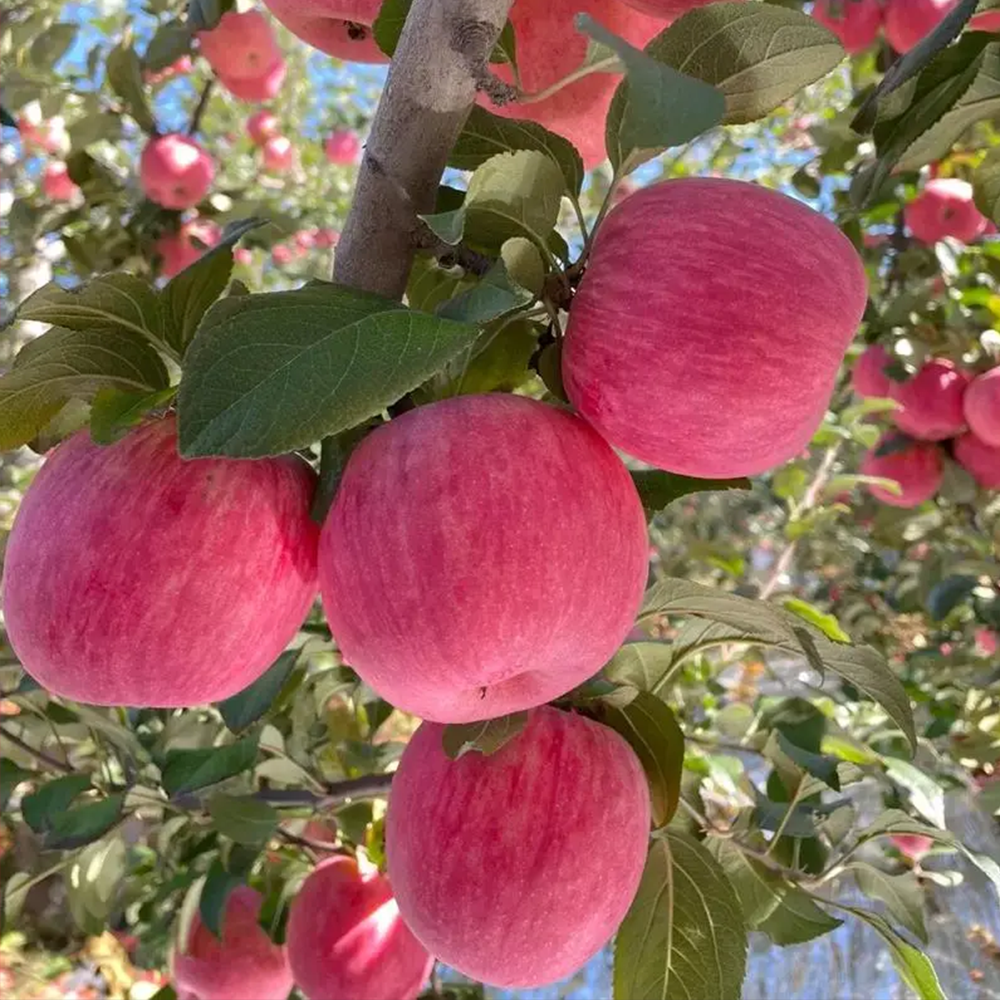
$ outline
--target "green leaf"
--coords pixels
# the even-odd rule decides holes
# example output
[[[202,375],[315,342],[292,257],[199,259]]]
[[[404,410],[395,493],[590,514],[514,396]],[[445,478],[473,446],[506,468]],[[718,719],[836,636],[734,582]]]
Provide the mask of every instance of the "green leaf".
[[[986,156],[976,169],[973,178],[975,205],[988,218],[995,222],[1000,218],[1000,149],[992,149]]]
[[[223,746],[198,749],[174,749],[168,751],[165,764],[162,771],[162,785],[169,796],[173,797],[214,784],[250,769],[255,762],[257,755],[258,734],[252,734]]]
[[[379,12],[372,26],[373,36],[377,45],[382,52],[389,56],[393,55],[404,25],[412,0],[383,0],[379,8]]]
[[[836,67],[845,54],[836,37],[814,19],[800,11],[767,4],[715,3],[687,12],[648,45],[645,51],[649,56],[718,89],[725,97],[724,125],[741,124],[760,119]]]
[[[820,630],[830,639],[836,642],[850,644],[852,640],[849,634],[844,631],[834,615],[823,612],[810,603],[798,598],[786,598],[783,603],[784,608]]]
[[[911,872],[895,875],[890,875],[864,862],[852,862],[844,868],[853,874],[860,890],[868,896],[884,902],[891,916],[920,940],[926,943],[928,938],[924,920],[924,890],[915,874]]]
[[[772,733],[769,743],[772,739],[778,750],[792,761],[796,766],[824,783],[836,791],[840,791],[840,782],[837,769],[838,761],[834,758],[821,754],[817,754],[796,745],[779,729],[775,729]],[[767,747],[764,753],[768,753]]]
[[[78,26],[70,23],[57,22],[36,36],[31,45],[29,52],[29,59],[37,68],[51,71],[55,63],[59,61],[72,45],[78,33]]]
[[[0,928],[4,933],[18,928],[18,919],[23,908],[28,892],[35,882],[31,875],[23,871],[14,871],[6,878],[0,890]]]
[[[171,20],[160,25],[147,46],[143,59],[143,66],[150,71],[157,72],[165,69],[190,51],[192,39],[192,29],[190,25],[178,20]]]
[[[236,694],[218,704],[218,708],[226,725],[232,732],[237,733],[245,729],[266,714],[283,687],[298,660],[301,650],[289,650],[280,654],[272,666],[254,682]]]
[[[445,725],[442,738],[444,751],[451,760],[457,760],[467,752],[476,751],[488,756],[496,752],[523,730],[528,720],[528,711],[521,711],[497,718],[470,723]]]
[[[635,485],[647,515],[651,517],[680,497],[694,493],[736,490],[749,491],[753,488],[749,479],[744,478],[717,480],[696,478],[658,470],[630,471],[631,477]]]
[[[937,827],[943,829],[945,825],[944,788],[923,770],[906,761],[890,757],[882,757],[886,771],[890,778],[909,792],[910,803],[919,814]]]
[[[334,285],[312,285],[297,290],[227,298],[216,303],[206,315],[187,354],[179,401],[181,453],[186,457],[220,454],[236,457],[259,457],[294,450],[363,422],[417,386],[476,340],[478,328],[409,310],[397,302]]]
[[[21,811],[25,822],[36,833],[43,834],[50,830],[58,816],[65,812],[73,801],[85,791],[91,788],[90,776],[79,774],[72,774],[49,781],[32,793],[24,797],[21,804]]]
[[[208,800],[207,807],[216,829],[225,836],[237,843],[252,846],[261,846],[272,836],[279,822],[279,814],[271,805],[248,796],[232,796],[221,792],[215,794]]]
[[[461,241],[463,236],[465,223],[465,210],[464,205],[456,209],[437,213],[425,214],[418,216],[441,241],[449,246],[457,246]]]
[[[115,793],[95,802],[91,802],[53,816],[44,838],[46,848],[67,850],[83,846],[97,840],[110,830],[120,820],[125,799],[125,793]]]
[[[798,888],[789,888],[771,914],[758,925],[757,929],[767,934],[775,944],[783,947],[806,942],[834,930],[842,924],[841,920],[832,917],[812,900],[808,895]]]
[[[627,77],[618,86],[606,119],[605,143],[608,154],[616,173],[628,172],[664,149],[690,141],[720,123],[725,112],[725,99],[722,93],[712,86],[676,70],[664,61],[652,58],[611,33],[586,14],[578,14],[576,20],[578,29],[614,51],[624,65]]]
[[[512,237],[501,245],[501,259],[511,280],[523,289],[527,289],[537,297],[542,294],[545,278],[545,266],[538,248],[529,239],[522,237]]]
[[[10,798],[16,786],[22,782],[29,780],[37,780],[40,776],[37,772],[26,769],[17,764],[11,759],[5,757],[0,760],[0,811],[6,810]]]
[[[497,154],[524,150],[540,152],[549,157],[562,173],[565,183],[565,190],[575,195],[580,193],[585,173],[581,156],[569,141],[534,122],[499,117],[476,105],[472,110],[449,157],[448,165],[457,169],[473,171]],[[387,5],[383,4],[383,15]]]
[[[115,141],[120,140],[122,133],[122,124],[120,115],[110,111],[104,111],[81,118],[72,124],[68,130],[71,148],[75,151],[84,150],[93,143],[101,141]]]
[[[789,890],[788,886],[777,872],[744,853],[731,839],[709,836],[704,845],[719,863],[734,889],[741,904],[747,928],[755,929],[775,911]]]
[[[661,827],[669,822],[678,807],[684,755],[684,736],[670,708],[653,694],[642,691],[624,707],[605,706],[601,715],[602,721],[623,736],[639,757],[649,782],[654,826]]]
[[[622,646],[603,669],[604,676],[611,682],[620,686],[633,689],[638,692],[655,692],[661,689],[665,678],[670,672],[674,662],[674,648],[668,643],[649,641],[628,643]]]
[[[210,30],[216,27],[224,14],[238,5],[238,0],[189,0],[187,14],[188,22],[193,29],[197,31]]]
[[[146,101],[140,61],[131,44],[121,43],[111,50],[106,60],[106,74],[107,80],[112,89],[123,101],[129,113],[143,131],[147,133],[155,132],[156,124]]]
[[[110,912],[119,904],[119,895],[125,875],[127,854],[125,845],[121,837],[116,835],[99,840],[85,847],[75,857],[67,871],[64,880],[68,908],[77,926],[86,934],[100,934],[106,929]]]
[[[476,285],[445,303],[437,312],[443,318],[482,326],[490,321],[523,308],[534,300],[534,295],[510,280],[503,260],[498,260]]]
[[[529,365],[538,345],[538,328],[528,320],[514,319],[504,323],[500,330],[486,332],[483,336],[487,344],[471,351],[471,357],[461,365],[460,371],[442,395],[455,395],[463,393],[486,393],[498,390],[510,392],[518,388],[532,376]]]
[[[739,901],[723,870],[704,847],[688,835],[668,830],[653,840],[638,892],[616,935],[614,949],[613,993],[616,1000],[688,1000],[693,997],[710,997],[714,1000],[739,1000],[746,964],[746,936]]]
[[[210,866],[198,900],[198,912],[202,922],[215,937],[221,938],[223,921],[228,897],[234,889],[243,884],[242,878],[226,870],[219,859],[215,858]]]
[[[173,398],[177,390],[175,385],[149,393],[125,392],[115,388],[99,389],[93,400],[90,411],[90,434],[95,443],[106,445],[115,442],[141,423],[150,412],[166,406]]]

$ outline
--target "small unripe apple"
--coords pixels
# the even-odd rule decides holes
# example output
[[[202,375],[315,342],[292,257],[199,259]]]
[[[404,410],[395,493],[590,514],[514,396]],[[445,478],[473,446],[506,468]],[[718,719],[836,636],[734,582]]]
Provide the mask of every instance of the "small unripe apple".
[[[935,178],[928,181],[918,196],[904,207],[905,223],[914,237],[930,245],[948,236],[969,243],[985,232],[987,220],[974,204],[972,184],[955,178]]]
[[[1000,367],[995,367],[972,380],[967,389],[963,401],[965,418],[971,431],[984,443],[994,446],[1000,446]]]
[[[924,364],[912,378],[905,382],[892,382],[889,396],[901,406],[891,414],[898,427],[912,437],[924,440],[938,441],[956,436],[966,427],[966,421],[963,408],[964,397],[971,378],[947,359],[932,359]]]
[[[883,20],[883,11],[879,0],[816,0],[812,12],[813,17],[836,35],[847,52],[853,54],[863,51],[871,46],[876,39]]]
[[[1000,489],[1000,448],[984,442],[973,433],[969,432],[957,438],[954,443],[954,454],[956,459],[972,476],[981,487],[990,490]]]
[[[345,61],[361,63],[388,63],[388,58],[379,48],[374,38],[371,27],[379,12],[382,0],[264,0],[272,13],[288,30],[313,47]]]
[[[863,459],[860,469],[861,474],[894,480],[900,485],[901,493],[897,494],[875,484],[867,487],[875,498],[888,505],[904,508],[915,507],[932,498],[939,491],[943,478],[944,465],[940,449],[937,445],[925,442],[914,442],[907,447],[879,456],[878,451],[893,437],[887,434]]]
[[[271,100],[278,94],[285,79],[287,68],[284,58],[280,56],[262,75],[250,78],[233,78],[219,74],[219,81],[229,90],[232,95],[240,100],[252,103],[259,103]]]
[[[290,140],[286,136],[278,135],[267,138],[262,147],[262,157],[265,170],[276,173],[282,173],[291,169],[294,161],[294,150]]]
[[[913,861],[919,861],[930,851],[934,843],[933,839],[925,835],[915,834],[892,834],[889,839],[902,854]]]
[[[166,208],[180,210],[193,207],[208,193],[215,175],[215,164],[209,154],[195,141],[187,136],[172,133],[151,139],[144,148],[140,160],[140,180],[144,191],[151,200]]]
[[[175,950],[172,961],[173,975],[180,996],[181,990],[198,1000],[243,1000],[252,996],[256,1000],[286,1000],[294,984],[285,948],[272,942],[258,922],[262,901],[260,894],[248,886],[238,886],[227,896],[219,939],[203,924],[199,914],[194,916],[185,951]]]
[[[340,129],[332,133],[326,140],[324,144],[324,149],[327,160],[332,164],[339,165],[347,165],[355,163],[361,150],[361,143],[356,133],[346,129]]]
[[[274,113],[266,109],[261,109],[249,117],[246,124],[248,136],[255,145],[261,146],[270,138],[278,135],[280,131],[280,121]]]
[[[200,51],[217,75],[233,80],[256,79],[265,74],[282,55],[267,17],[257,10],[250,10],[244,13],[229,11],[223,14],[215,28],[197,33]]]
[[[956,4],[959,0],[888,0],[885,8],[884,31],[886,39],[895,51],[902,53],[907,52],[932,31]]]
[[[415,1000],[428,977],[434,960],[403,921],[388,879],[373,869],[362,874],[355,859],[338,854],[320,863],[304,882],[291,905],[286,935],[289,959],[296,983],[309,1000]]]
[[[216,245],[223,234],[221,229],[214,221],[202,219],[194,219],[184,223],[176,232],[165,234],[158,239],[154,247],[155,252],[161,257],[160,273],[169,279],[196,261],[207,248]]]
[[[760,473],[800,454],[821,422],[845,352],[857,328],[867,300],[864,267],[849,240],[824,216],[780,193],[740,181],[702,178],[667,181],[637,191],[612,210],[599,228],[586,271],[570,307],[562,360],[563,384],[576,409],[616,447],[656,467],[695,477],[724,478]]]
[[[623,920],[638,887],[646,856],[650,818],[649,793],[642,768],[633,750],[616,732],[584,717],[544,706],[531,711],[524,729],[490,756],[472,750],[453,761],[443,752],[443,726],[424,722],[407,745],[394,778],[386,822],[387,865],[401,913],[417,938],[440,960],[478,981],[504,988],[540,986],[570,975],[601,949]]]
[[[66,163],[61,161],[46,164],[42,178],[42,188],[45,195],[52,201],[68,201],[73,199],[80,190],[70,177]]]
[[[497,394],[460,396],[413,409],[369,434],[351,455],[321,535],[321,589],[329,624],[345,659],[381,696],[405,711],[440,722],[465,722],[522,710],[560,696],[595,673],[616,650],[632,626],[647,577],[648,536],[639,498],[623,463],[592,428],[574,415],[521,396]]]
[[[852,389],[856,395],[862,398],[874,397],[883,398],[890,396],[892,381],[885,373],[885,367],[892,362],[892,358],[882,345],[874,344],[867,347],[855,363],[851,372]]]
[[[314,598],[317,531],[308,513],[316,478],[306,463],[293,457],[246,461],[218,458],[181,461],[173,415],[148,421],[112,445],[98,447],[85,429],[60,444],[48,458],[21,503],[7,546],[3,575],[3,603],[9,639],[28,673],[54,694],[91,704],[146,707],[187,707],[227,698],[257,679],[294,636]]]

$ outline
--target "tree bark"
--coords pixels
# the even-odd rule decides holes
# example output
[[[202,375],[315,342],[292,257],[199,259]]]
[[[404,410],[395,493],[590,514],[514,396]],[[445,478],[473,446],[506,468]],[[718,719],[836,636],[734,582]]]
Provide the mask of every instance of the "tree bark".
[[[418,221],[416,215],[434,211],[437,188],[448,156],[474,103],[477,86],[488,78],[488,60],[506,20],[512,0],[413,0],[393,59],[361,163],[353,202],[335,255],[334,278],[337,282],[399,300],[403,295],[413,259]]]

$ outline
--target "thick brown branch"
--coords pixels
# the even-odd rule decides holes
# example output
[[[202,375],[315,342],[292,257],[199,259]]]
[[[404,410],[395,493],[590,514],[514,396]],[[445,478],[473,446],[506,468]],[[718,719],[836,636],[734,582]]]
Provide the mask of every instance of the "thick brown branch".
[[[403,295],[413,258],[415,232],[419,224],[415,214],[433,212],[438,185],[448,157],[475,100],[477,86],[486,76],[489,57],[505,22],[512,0],[414,0],[398,43],[361,164],[353,203],[337,250],[333,276],[337,282],[398,299]]]

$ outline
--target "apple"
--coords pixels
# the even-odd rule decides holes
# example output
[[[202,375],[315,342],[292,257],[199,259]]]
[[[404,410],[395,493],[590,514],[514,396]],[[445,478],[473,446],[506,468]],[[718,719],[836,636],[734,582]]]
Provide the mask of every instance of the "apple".
[[[947,359],[932,359],[922,365],[918,373],[906,382],[892,382],[889,395],[901,406],[892,413],[893,420],[902,431],[914,438],[936,441],[956,436],[966,427],[966,420],[963,409],[964,397],[971,378]]]
[[[893,358],[881,344],[874,344],[867,347],[854,364],[851,373],[852,388],[855,394],[862,398],[874,397],[885,398],[890,396],[892,381],[885,373],[885,367],[892,362]]]
[[[42,189],[47,198],[52,201],[68,201],[73,199],[80,190],[70,177],[66,163],[61,161],[46,164],[42,177]]]
[[[297,231],[293,235],[293,240],[298,249],[303,251],[307,251],[314,248],[316,244],[316,238],[315,231],[307,229]]]
[[[616,732],[585,717],[545,706],[531,710],[525,728],[490,756],[473,750],[452,761],[443,750],[444,726],[424,722],[407,745],[394,778],[386,821],[387,866],[402,916],[429,952],[468,977],[502,988],[540,986],[570,975],[602,948],[623,919],[637,890],[646,857],[650,819],[649,794],[643,770],[634,752]]]
[[[154,245],[154,251],[161,257],[160,274],[169,279],[198,259],[205,248],[211,247],[218,243],[222,235],[222,229],[213,221],[197,218],[182,224],[176,232],[167,233],[160,237]]]
[[[594,674],[616,650],[632,626],[646,581],[648,538],[639,496],[619,458],[586,423],[566,412],[521,396],[497,394],[460,396],[413,409],[369,434],[351,455],[320,538],[320,586],[329,624],[345,659],[381,696],[403,710],[438,722],[463,722],[493,717],[537,705],[561,695]]]
[[[562,377],[572,404],[616,447],[658,468],[695,477],[726,478],[760,473],[800,454],[821,422],[843,358],[866,306],[866,280],[863,266],[851,243],[827,218],[783,194],[741,181],[693,177],[656,184],[636,192],[611,211],[599,228],[586,271],[570,307],[562,358]]]
[[[286,172],[292,168],[294,160],[294,150],[290,140],[286,136],[278,135],[267,138],[262,147],[262,157],[264,166],[269,172],[278,173]]]
[[[263,900],[259,893],[243,884],[233,889],[226,899],[220,940],[205,926],[197,913],[193,919],[185,950],[176,949],[172,957],[173,976],[179,996],[184,992],[198,1000],[242,1000],[251,996],[257,1000],[286,1000],[294,984],[285,948],[272,942],[258,922]]]
[[[309,1000],[415,1000],[428,977],[434,960],[403,921],[388,879],[374,870],[362,873],[354,858],[338,854],[321,862],[303,883],[290,908],[286,937],[289,959],[295,982]]]
[[[886,39],[896,52],[903,53],[907,52],[932,31],[956,4],[959,0],[887,0],[884,17],[884,32]]]
[[[232,80],[243,80],[256,79],[267,73],[282,54],[267,18],[257,10],[250,10],[244,13],[229,11],[223,14],[215,29],[197,32],[200,51],[218,76]]]
[[[968,26],[968,30],[974,31],[995,32],[1000,31],[1000,10],[987,11],[974,15],[969,22]]]
[[[915,507],[932,498],[938,491],[942,482],[944,469],[941,451],[936,445],[925,442],[914,442],[907,447],[879,456],[878,451],[894,437],[890,434],[883,437],[873,450],[868,452],[862,462],[860,470],[863,475],[891,479],[898,483],[902,492],[898,495],[878,485],[867,486],[872,495],[885,504],[903,508]]]
[[[55,155],[64,155],[69,152],[70,142],[63,117],[57,116],[47,120],[43,118],[39,102],[33,101],[27,104],[17,120],[17,128],[23,145],[27,151],[38,150]]]
[[[275,265],[282,266],[286,265],[292,261],[294,256],[292,248],[285,244],[278,244],[273,247],[271,254],[272,260]]]
[[[966,390],[963,401],[964,416],[969,428],[982,442],[995,447],[1000,447],[1000,367],[995,367],[973,379]]]
[[[933,839],[925,835],[913,834],[892,834],[889,839],[903,855],[912,861],[919,861],[930,851],[934,843]]]
[[[969,432],[957,438],[954,443],[954,457],[973,477],[980,486],[989,490],[1000,489],[1000,448],[984,442],[973,433]]]
[[[315,247],[322,249],[328,249],[337,245],[339,241],[339,233],[334,229],[327,227],[322,227],[317,230],[315,238]]]
[[[280,121],[274,113],[266,109],[261,109],[249,117],[246,124],[247,132],[252,142],[256,145],[261,146],[270,138],[278,135],[280,131]]]
[[[992,656],[997,653],[1000,642],[996,632],[986,627],[981,627],[976,630],[974,637],[976,654],[980,656]]]
[[[233,258],[235,263],[242,266],[248,266],[252,263],[253,255],[250,249],[242,247],[238,247],[233,250]]]
[[[9,638],[27,672],[54,694],[91,704],[146,707],[187,707],[227,698],[258,678],[295,635],[315,596],[317,530],[308,513],[316,479],[308,465],[295,456],[249,461],[214,458],[182,461],[179,455],[174,415],[149,420],[112,445],[98,447],[84,429],[60,444],[47,459],[20,506],[5,554],[2,600]]]
[[[261,75],[251,78],[232,78],[227,76],[219,75],[220,82],[229,90],[232,95],[240,100],[253,103],[259,103],[271,100],[278,94],[285,79],[287,68],[284,58],[279,55],[278,59]]]
[[[140,181],[144,191],[151,200],[168,209],[182,210],[195,206],[208,192],[215,177],[215,164],[210,155],[193,139],[176,132],[150,139],[143,150],[140,160]]]
[[[356,133],[346,129],[341,129],[333,132],[326,140],[324,144],[324,149],[327,160],[332,164],[339,165],[347,165],[355,163],[361,150],[361,143]]]
[[[628,5],[641,12],[658,18],[671,19],[678,17],[691,10],[714,2],[714,0],[624,0]]]
[[[880,0],[816,0],[813,7],[812,16],[837,36],[846,51],[851,54],[863,51],[871,46],[876,39],[883,20],[883,13]]]
[[[192,60],[190,55],[182,55],[172,63],[158,71],[144,70],[143,78],[146,83],[156,85],[181,75],[185,75],[192,71]]]
[[[345,61],[361,63],[388,63],[388,58],[379,48],[372,33],[371,27],[379,12],[382,0],[265,0],[266,5],[274,16],[290,31],[313,47]]]
[[[914,237],[930,245],[948,236],[964,242],[971,242],[985,232],[987,220],[974,205],[972,184],[955,178],[934,178],[927,182],[920,194],[903,208],[905,223]]]

